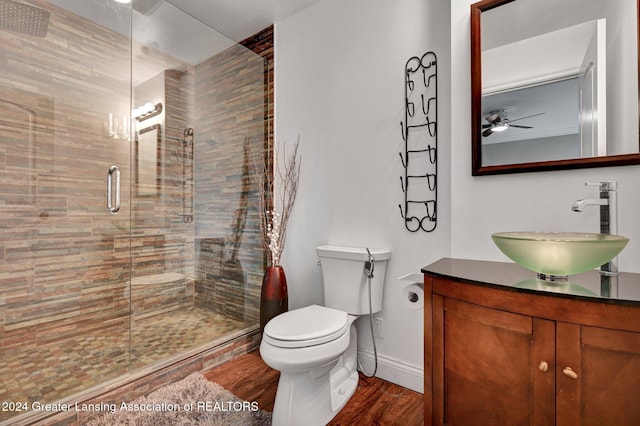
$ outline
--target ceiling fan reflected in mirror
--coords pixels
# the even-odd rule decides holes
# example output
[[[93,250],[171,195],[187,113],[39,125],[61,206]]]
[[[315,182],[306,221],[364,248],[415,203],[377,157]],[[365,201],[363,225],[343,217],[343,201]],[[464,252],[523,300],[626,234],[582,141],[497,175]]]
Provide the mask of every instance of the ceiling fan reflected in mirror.
[[[511,120],[508,118],[507,109],[497,109],[491,111],[485,118],[488,123],[482,125],[483,131],[481,136],[486,137],[491,136],[494,132],[498,132],[506,130],[511,127],[527,129],[533,128],[532,126],[518,125],[511,123],[518,121],[542,115],[545,113],[543,112]]]

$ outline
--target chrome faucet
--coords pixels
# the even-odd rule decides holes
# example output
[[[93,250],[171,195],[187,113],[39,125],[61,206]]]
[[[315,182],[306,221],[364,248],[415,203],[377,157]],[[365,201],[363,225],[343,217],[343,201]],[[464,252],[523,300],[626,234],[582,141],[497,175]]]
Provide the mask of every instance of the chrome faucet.
[[[610,200],[606,199],[582,199],[574,202],[571,209],[576,212],[582,212],[585,207],[593,205],[608,206]]]
[[[577,212],[582,212],[586,206],[600,206],[600,233],[607,234],[617,235],[617,181],[604,181],[596,183],[585,183],[586,186],[597,186],[599,189],[599,199],[584,199],[576,200],[572,205],[571,210]],[[617,275],[618,271],[615,258],[600,267],[602,275]]]

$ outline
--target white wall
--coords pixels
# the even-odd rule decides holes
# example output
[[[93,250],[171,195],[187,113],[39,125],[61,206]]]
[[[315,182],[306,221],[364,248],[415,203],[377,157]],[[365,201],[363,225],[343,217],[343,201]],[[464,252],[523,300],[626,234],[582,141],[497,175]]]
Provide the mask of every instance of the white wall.
[[[507,261],[489,239],[492,232],[511,230],[558,230],[595,231],[599,228],[596,210],[572,213],[569,206],[576,199],[596,196],[594,188],[584,188],[584,181],[619,180],[619,233],[632,239],[619,258],[621,270],[640,272],[640,226],[639,166],[478,177],[471,177],[470,117],[469,6],[475,0],[326,0],[276,25],[276,140],[291,146],[300,136],[302,163],[300,191],[289,228],[288,239],[283,258],[289,285],[291,309],[323,302],[321,273],[315,251],[316,245],[327,244],[388,248],[393,252],[386,275],[383,309],[378,316],[384,319],[384,338],[378,341],[381,364],[377,376],[416,389],[422,389],[423,341],[423,311],[409,311],[404,305],[402,286],[397,277],[415,271],[443,256]],[[397,153],[403,149],[399,123],[403,118],[403,68],[408,58],[432,50],[438,55],[439,126],[438,227],[432,234],[406,232],[397,205],[403,200],[398,181],[403,170]],[[358,324],[360,350],[366,353],[372,350],[368,323],[361,318]],[[623,135],[637,141],[637,134]]]
[[[408,273],[419,273],[422,267],[450,252],[449,193],[449,65],[448,26],[449,2],[445,0],[428,1],[420,0],[324,0],[318,4],[276,25],[275,55],[276,141],[290,145],[300,137],[302,168],[299,194],[289,227],[283,261],[289,286],[290,308],[323,302],[322,279],[314,247],[323,244],[386,248],[392,251],[386,274],[383,309],[377,316],[384,319],[383,339],[377,339],[379,358],[378,376],[414,389],[423,390],[423,310],[410,310],[404,306],[403,285],[397,278]],[[438,225],[435,231],[411,233],[406,230],[398,208],[403,199],[399,177],[404,173],[397,153],[404,149],[399,122],[404,119],[404,65],[411,56],[421,56],[430,49],[438,55],[439,87],[438,113],[439,127]],[[358,320],[359,349],[371,358],[372,349],[368,317]]]
[[[615,180],[619,181],[618,200],[618,233],[630,237],[631,241],[619,256],[619,266],[622,271],[640,272],[640,184],[640,166],[634,166],[492,176],[472,177],[470,171],[471,158],[470,139],[470,54],[469,7],[475,0],[451,0],[451,48],[452,62],[451,89],[452,115],[456,117],[456,125],[451,128],[452,157],[451,170],[452,217],[451,257],[508,261],[493,244],[490,238],[491,233],[501,231],[531,230],[550,231],[583,231],[594,232],[599,230],[598,213],[597,209],[588,209],[582,213],[575,213],[570,210],[571,202],[581,198],[597,198],[596,188],[583,186],[586,181]],[[634,132],[627,132],[623,137],[638,144],[638,135]],[[635,96],[635,92],[631,91],[630,96]]]

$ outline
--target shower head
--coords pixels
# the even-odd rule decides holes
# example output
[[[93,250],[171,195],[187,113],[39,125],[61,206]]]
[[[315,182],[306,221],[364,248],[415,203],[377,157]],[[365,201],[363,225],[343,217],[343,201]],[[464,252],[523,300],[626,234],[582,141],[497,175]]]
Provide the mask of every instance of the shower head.
[[[50,16],[50,12],[44,9],[16,2],[12,0],[0,0],[0,29],[23,33],[40,37],[46,37]]]

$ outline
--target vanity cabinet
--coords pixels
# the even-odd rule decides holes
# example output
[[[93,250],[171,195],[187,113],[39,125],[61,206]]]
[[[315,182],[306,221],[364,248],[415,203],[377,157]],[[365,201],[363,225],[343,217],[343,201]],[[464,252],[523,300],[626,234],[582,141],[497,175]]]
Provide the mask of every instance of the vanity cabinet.
[[[475,282],[470,277],[476,276],[472,273],[457,278],[451,269],[452,259],[446,259],[423,269],[425,276],[425,424],[444,425],[640,425],[640,328],[640,303],[576,296],[529,290],[493,283],[485,276]],[[497,275],[509,282],[514,271],[510,263],[463,261],[466,266],[478,266],[480,271],[489,271],[488,266],[493,266]],[[507,267],[507,273],[500,275],[501,267]]]
[[[440,398],[434,402],[443,408],[435,423],[453,425],[496,425],[553,424],[553,365],[547,365],[554,357],[553,349],[554,335],[553,322],[488,308],[436,295],[434,299],[434,348],[438,353],[434,364],[437,372],[434,393]],[[544,359],[546,372],[538,371],[538,365],[543,366]]]
[[[565,323],[556,323],[557,361],[559,376],[556,384],[557,396],[557,424],[564,425],[640,425],[640,404],[638,404],[638,395],[640,391],[640,333]],[[565,366],[572,366],[576,376],[566,377]]]

